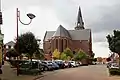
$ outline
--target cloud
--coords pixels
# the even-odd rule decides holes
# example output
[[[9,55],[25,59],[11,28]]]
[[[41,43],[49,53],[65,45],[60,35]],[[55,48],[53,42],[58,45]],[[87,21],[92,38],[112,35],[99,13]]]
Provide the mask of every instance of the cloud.
[[[105,42],[106,41],[106,37],[107,33],[103,32],[98,32],[100,33],[92,33],[93,42]]]
[[[102,17],[98,18],[99,19],[95,21],[97,22],[95,22],[91,25],[90,25],[94,33],[95,32],[107,32],[111,31],[115,29],[120,29],[120,14],[119,16],[120,13],[119,8],[120,10],[120,5],[119,7],[120,3],[118,6],[118,4],[110,7],[101,7],[99,8],[101,15],[100,16]]]
[[[110,52],[109,48],[108,47],[106,42],[102,43],[94,43],[93,46],[93,52],[95,53],[95,57],[108,57]],[[104,44],[105,44],[105,45],[104,46]]]
[[[25,9],[25,8],[33,6],[39,6],[43,8],[47,7],[48,8],[52,6],[53,4],[53,0],[2,0],[2,9],[3,11],[8,9],[18,7],[18,8],[21,7]]]
[[[101,53],[109,53],[108,48],[106,44],[107,44],[106,37],[107,34],[112,32],[113,29],[120,29],[119,27],[120,23],[120,10],[120,1],[118,0],[103,0],[105,1],[97,0],[2,0],[3,22],[4,20],[2,27],[2,31],[5,35],[4,40],[4,42],[9,42],[7,41],[13,40],[16,35],[16,10],[17,6],[20,10],[21,12],[21,17],[22,21],[27,23],[29,21],[25,14],[28,12],[31,12],[35,14],[37,16],[29,26],[26,26],[19,24],[19,34],[22,33],[29,31],[31,31],[38,37],[42,39],[43,39],[44,35],[46,30],[56,30],[60,23],[61,24],[66,28],[69,29],[74,29],[76,20],[77,18],[78,11],[78,7],[80,6],[82,11],[83,20],[85,24],[85,28],[90,28],[92,29],[93,39],[93,51],[98,54],[98,56],[102,55],[102,56],[106,55],[107,57],[107,54],[101,54],[100,50],[101,51],[104,51]]]

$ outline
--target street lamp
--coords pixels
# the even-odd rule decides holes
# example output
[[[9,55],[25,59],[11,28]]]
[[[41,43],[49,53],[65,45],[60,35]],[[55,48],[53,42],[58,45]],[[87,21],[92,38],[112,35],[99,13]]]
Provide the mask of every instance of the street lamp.
[[[22,23],[24,25],[28,25],[32,22],[32,18],[33,20],[36,16],[33,14],[32,13],[28,13],[27,15],[30,19],[29,23],[23,23],[20,18],[20,12],[17,7],[17,50],[19,50],[18,47],[18,28],[19,30],[18,26],[18,22],[19,20],[21,24]]]
[[[19,48],[18,41],[19,43],[18,38],[18,28],[19,30],[18,25],[18,21],[24,25],[28,25],[32,22],[32,18],[33,20],[36,16],[34,14],[30,13],[27,14],[28,18],[29,16],[30,21],[27,23],[23,23],[20,18],[20,12],[17,7],[16,12],[17,12],[16,16],[17,20],[16,18],[17,22],[17,50],[19,54]],[[19,75],[18,68],[19,70],[19,65],[18,63],[17,71],[17,75]]]

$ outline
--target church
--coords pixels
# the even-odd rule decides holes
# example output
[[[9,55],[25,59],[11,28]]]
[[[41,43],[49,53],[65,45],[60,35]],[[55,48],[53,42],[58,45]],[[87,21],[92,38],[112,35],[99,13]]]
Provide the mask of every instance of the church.
[[[56,48],[57,49],[58,49],[59,52],[63,52],[65,50],[63,49],[70,48],[72,52],[77,51],[80,49],[81,49],[85,52],[90,56],[91,56],[93,52],[92,51],[92,42],[91,29],[85,29],[84,24],[82,17],[82,15],[80,7],[79,7],[77,19],[77,24],[75,26],[74,30],[69,30],[65,29],[65,27],[61,25],[60,24],[56,31],[46,31],[43,41],[43,47],[45,55],[45,59],[49,60],[52,59],[52,54]]]

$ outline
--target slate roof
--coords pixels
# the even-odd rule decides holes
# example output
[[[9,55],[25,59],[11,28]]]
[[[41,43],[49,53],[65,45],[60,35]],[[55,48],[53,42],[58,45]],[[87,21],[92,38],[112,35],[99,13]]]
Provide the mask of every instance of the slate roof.
[[[68,31],[61,25],[60,25],[57,29],[55,33],[54,33],[52,37],[58,36],[71,38],[71,37]]]
[[[90,39],[90,32],[91,32],[91,29],[82,29],[82,30],[67,30],[72,40],[89,40]],[[60,34],[58,34],[59,32],[56,31],[47,31],[44,38],[45,41],[48,41],[48,39],[51,39],[53,37],[53,35],[56,35],[59,36]],[[62,33],[62,36],[64,36],[64,34],[67,34],[65,33],[63,34],[63,33]],[[59,28],[59,27],[58,27]],[[58,29],[57,30],[58,30]],[[60,30],[59,31],[60,31]],[[61,31],[62,32],[62,31]],[[56,32],[57,32],[57,33]],[[66,36],[66,35],[65,36]]]
[[[89,29],[84,29],[80,30],[69,30],[69,32],[72,38],[72,40],[89,40],[90,38],[90,34],[91,30]]]
[[[53,35],[55,32],[56,31],[46,31],[44,38],[44,41],[48,41],[48,39],[51,39]]]

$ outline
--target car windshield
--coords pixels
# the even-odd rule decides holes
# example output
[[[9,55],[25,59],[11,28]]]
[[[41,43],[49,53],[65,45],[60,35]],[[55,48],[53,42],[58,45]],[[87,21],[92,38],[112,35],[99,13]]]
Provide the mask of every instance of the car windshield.
[[[24,62],[20,64],[20,67],[23,68],[28,68],[30,64],[30,62]]]

